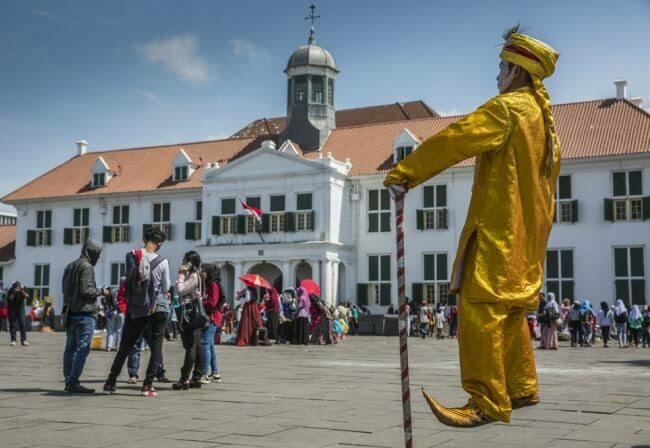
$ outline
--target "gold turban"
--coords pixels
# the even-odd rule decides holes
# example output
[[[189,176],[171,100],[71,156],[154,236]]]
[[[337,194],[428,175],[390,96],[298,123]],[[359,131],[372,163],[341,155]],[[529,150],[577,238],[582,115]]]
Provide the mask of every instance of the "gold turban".
[[[505,41],[500,56],[501,60],[520,66],[530,74],[532,81],[535,98],[542,111],[547,129],[548,161],[550,168],[560,160],[560,143],[555,130],[554,120],[552,115],[549,95],[541,81],[553,74],[559,55],[553,48],[541,41],[517,32],[518,26],[505,33],[504,37]]]

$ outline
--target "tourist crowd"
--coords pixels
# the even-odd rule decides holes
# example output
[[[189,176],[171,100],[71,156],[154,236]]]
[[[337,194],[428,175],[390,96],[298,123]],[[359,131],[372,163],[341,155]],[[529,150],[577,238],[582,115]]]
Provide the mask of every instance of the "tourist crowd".
[[[120,279],[119,288],[96,287],[94,267],[101,256],[101,246],[92,239],[87,240],[82,249],[80,257],[67,266],[62,279],[64,302],[61,320],[67,336],[63,357],[63,369],[66,391],[72,393],[94,393],[93,389],[81,385],[80,378],[97,330],[105,330],[105,350],[116,353],[103,388],[105,394],[115,394],[118,377],[127,363],[128,384],[138,384],[141,351],[150,349],[150,357],[142,385],[142,396],[157,396],[154,382],[172,382],[166,376],[162,351],[163,340],[181,339],[184,353],[179,379],[171,385],[174,390],[186,390],[221,380],[215,343],[232,343],[238,346],[284,344],[335,344],[346,336],[358,334],[361,309],[349,302],[330,307],[319,296],[319,291],[309,290],[305,287],[289,288],[280,293],[271,286],[248,285],[236,294],[233,310],[226,302],[221,283],[219,267],[211,263],[203,263],[197,251],[186,252],[173,283],[169,261],[157,253],[165,241],[165,234],[157,228],[149,228],[145,234],[143,248],[129,251],[126,256],[126,275]],[[27,345],[27,324],[39,320],[41,331],[51,331],[55,326],[52,300],[48,297],[41,303],[31,299],[27,290],[16,281],[9,290],[0,294],[0,330],[9,321],[12,345],[16,345],[16,335],[20,332],[22,345]],[[26,314],[27,303],[31,310]]]
[[[573,301],[567,298],[563,299],[561,304],[557,302],[553,292],[546,294],[540,294],[540,301],[537,313],[529,316],[529,326],[533,336],[540,340],[539,349],[557,349],[559,340],[571,340],[571,347],[591,347],[599,338],[602,343],[603,347],[607,347],[610,340],[617,340],[619,348],[636,347],[650,347],[650,306],[626,305],[619,299],[612,305],[602,300],[599,309],[595,309],[589,300]]]

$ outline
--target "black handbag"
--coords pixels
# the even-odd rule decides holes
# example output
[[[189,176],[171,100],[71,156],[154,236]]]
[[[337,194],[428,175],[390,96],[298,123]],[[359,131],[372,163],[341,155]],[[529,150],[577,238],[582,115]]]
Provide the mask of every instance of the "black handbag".
[[[210,320],[204,308],[202,301],[200,297],[195,297],[181,304],[179,311],[179,324],[183,330],[194,330],[206,328],[209,324]]]

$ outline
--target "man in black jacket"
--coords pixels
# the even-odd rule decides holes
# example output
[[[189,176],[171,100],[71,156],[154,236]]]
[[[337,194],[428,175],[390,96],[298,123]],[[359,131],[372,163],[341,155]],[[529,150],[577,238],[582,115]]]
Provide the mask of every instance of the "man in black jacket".
[[[97,297],[102,296],[110,297],[110,290],[96,288],[94,267],[98,260],[102,250],[99,244],[92,239],[88,239],[82,249],[80,257],[68,265],[64,271],[63,282],[64,305],[66,310],[66,321],[67,341],[64,354],[65,391],[72,393],[93,393],[94,389],[86,388],[79,384],[79,380],[89,353],[95,326],[95,316],[97,308]]]

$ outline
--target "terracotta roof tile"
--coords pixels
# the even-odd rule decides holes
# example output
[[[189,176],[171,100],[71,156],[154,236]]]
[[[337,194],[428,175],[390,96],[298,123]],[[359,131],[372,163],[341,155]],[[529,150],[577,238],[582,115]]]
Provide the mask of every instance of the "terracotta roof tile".
[[[564,159],[607,156],[650,152],[650,114],[626,100],[607,99],[557,105],[552,107],[561,144]],[[388,171],[392,165],[392,143],[405,126],[423,141],[464,116],[454,116],[343,128],[338,128],[333,131],[322,150],[324,153],[331,152],[333,157],[338,160],[351,159],[353,166],[349,175],[363,175],[380,173]],[[473,158],[457,164],[457,166],[473,166]],[[304,155],[308,158],[314,158],[318,155],[312,152]]]
[[[254,138],[244,138],[89,153],[69,160],[3,198],[5,202],[56,197],[199,188],[205,163],[219,161],[222,165],[258,148],[265,136]],[[626,100],[605,99],[552,106],[564,159],[610,156],[638,153],[650,153],[650,114]],[[349,157],[353,165],[349,175],[366,175],[386,172],[392,165],[392,145],[394,140],[405,127],[422,140],[440,131],[463,116],[424,118],[358,126],[342,127],[333,130],[322,150],[323,154],[331,151],[333,158],[342,161]],[[194,163],[201,165],[187,182],[172,182],[173,159],[183,147]],[[104,187],[96,189],[90,187],[91,168],[98,156],[102,156],[117,175]],[[317,158],[318,150],[302,154],[306,158]],[[473,160],[462,161],[458,166],[472,166]],[[410,115],[409,108],[425,107],[421,105],[403,106]],[[274,121],[268,120],[263,126],[272,126]]]
[[[336,111],[336,119],[337,127],[346,127],[377,123],[399,121],[423,118],[439,117],[439,115],[434,111],[422,100],[409,102],[339,110]],[[233,138],[271,136],[278,135],[286,125],[286,117],[275,117],[273,118],[265,118],[253,121],[232,135]]]
[[[9,202],[38,198],[49,198],[76,195],[90,195],[137,192],[159,190],[177,190],[201,187],[200,181],[206,163],[218,162],[222,165],[227,162],[242,156],[259,147],[262,139],[247,138],[188,143],[162,146],[126,149],[98,152],[89,152],[82,156],[76,156],[4,197],[2,201]],[[172,179],[173,162],[181,147],[185,150],[197,168],[188,181],[175,183]],[[90,183],[92,167],[99,156],[102,156],[109,166],[110,171],[117,174],[104,187],[92,188]]]
[[[12,226],[0,226],[0,262],[6,262],[15,259],[15,249],[16,229],[16,225]]]

